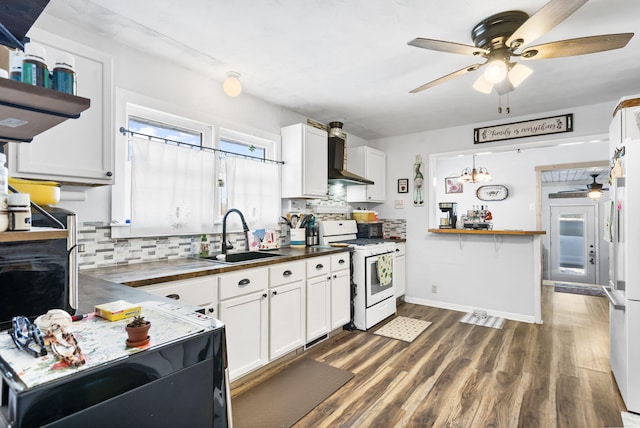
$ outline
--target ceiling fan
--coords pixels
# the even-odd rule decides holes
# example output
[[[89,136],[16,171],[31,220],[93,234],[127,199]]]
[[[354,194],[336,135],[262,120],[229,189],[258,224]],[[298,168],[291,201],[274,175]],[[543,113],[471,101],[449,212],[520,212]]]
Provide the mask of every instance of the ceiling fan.
[[[596,173],[591,175],[593,182],[586,184],[586,189],[565,190],[557,192],[553,196],[549,195],[550,197],[559,198],[582,197],[586,196],[592,199],[597,200],[603,195],[603,191],[609,190],[608,188],[604,188],[603,184],[596,181],[596,180],[599,175],[600,174]]]
[[[531,16],[522,11],[507,11],[493,15],[476,24],[470,33],[474,46],[432,39],[419,38],[409,41],[408,45],[426,49],[473,56],[483,58],[484,62],[471,65],[424,84],[410,91],[410,93],[420,92],[486,66],[485,72],[474,82],[474,89],[489,94],[494,88],[500,96],[513,90],[533,72],[530,68],[514,61],[514,59],[531,60],[573,56],[623,48],[635,33],[610,34],[569,39],[525,47],[563,21],[589,0],[551,0]]]

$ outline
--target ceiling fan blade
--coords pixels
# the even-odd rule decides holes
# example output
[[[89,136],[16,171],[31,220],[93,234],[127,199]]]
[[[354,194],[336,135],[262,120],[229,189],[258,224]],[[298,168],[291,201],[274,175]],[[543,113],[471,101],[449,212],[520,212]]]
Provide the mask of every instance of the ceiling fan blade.
[[[587,2],[589,0],[551,0],[546,4],[519,27],[509,38],[506,43],[506,46],[516,48],[532,42],[553,28],[568,17]]]
[[[617,49],[625,47],[629,40],[633,37],[634,33],[621,33],[619,34],[613,34],[594,36],[563,40],[529,47],[522,52],[521,57],[526,60],[554,58],[587,54]]]
[[[456,71],[432,81],[425,84],[414,89],[409,92],[412,93],[417,93],[423,91],[432,87],[443,83],[447,81],[465,74],[476,70],[482,66],[482,64],[475,64]]]
[[[421,38],[417,38],[406,43],[411,46],[432,50],[451,53],[475,56],[481,56],[490,52],[488,50],[469,45],[431,39]]]

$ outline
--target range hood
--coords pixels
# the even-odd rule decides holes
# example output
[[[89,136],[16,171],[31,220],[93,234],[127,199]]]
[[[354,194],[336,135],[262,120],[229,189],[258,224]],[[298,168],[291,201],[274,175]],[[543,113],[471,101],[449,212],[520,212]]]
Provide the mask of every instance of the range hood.
[[[346,144],[345,135],[341,130],[342,124],[338,122],[330,122],[331,129],[329,133],[328,144],[328,180],[330,184],[357,185],[370,185],[375,183],[370,180],[348,171],[345,164],[345,148]]]

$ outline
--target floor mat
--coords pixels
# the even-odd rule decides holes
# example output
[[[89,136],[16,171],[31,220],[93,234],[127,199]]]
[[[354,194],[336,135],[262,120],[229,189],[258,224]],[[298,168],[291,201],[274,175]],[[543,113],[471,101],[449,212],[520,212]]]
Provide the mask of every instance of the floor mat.
[[[260,427],[264,428],[279,427],[289,427],[296,422],[346,383],[354,376],[351,372],[333,367],[308,358],[302,358],[275,375],[244,393],[232,399],[232,410],[233,424],[235,428],[250,427]]]
[[[601,287],[597,286],[583,286],[571,284],[561,283],[556,282],[554,285],[554,292],[560,292],[574,294],[589,295],[602,297],[606,297],[606,295]]]
[[[468,313],[459,321],[464,323],[494,328],[501,329],[504,324],[505,320],[504,318],[492,316],[480,317],[476,315],[472,312],[473,313]]]
[[[432,324],[431,322],[422,320],[399,316],[398,316],[374,332],[373,334],[379,335],[408,342],[412,342],[417,337]]]

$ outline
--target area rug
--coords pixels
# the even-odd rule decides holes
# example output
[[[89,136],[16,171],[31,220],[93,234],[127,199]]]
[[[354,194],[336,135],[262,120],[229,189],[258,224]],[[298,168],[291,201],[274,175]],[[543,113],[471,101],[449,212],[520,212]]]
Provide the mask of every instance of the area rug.
[[[476,315],[472,312],[473,313],[468,313],[459,321],[464,323],[476,325],[498,329],[502,329],[505,319],[500,317],[491,316],[487,316],[484,318]]]
[[[249,427],[256,428],[287,427],[291,426],[346,383],[355,375],[351,372],[333,367],[308,358],[302,358],[275,375],[244,393],[232,399],[232,412],[233,424],[235,428]]]
[[[597,286],[583,286],[571,284],[561,283],[556,282],[554,285],[554,292],[560,292],[574,294],[589,295],[593,296],[606,297],[606,295],[601,287]]]
[[[374,334],[408,342],[412,342],[417,337],[432,324],[431,322],[422,320],[399,316],[398,316],[374,332]]]

